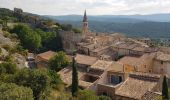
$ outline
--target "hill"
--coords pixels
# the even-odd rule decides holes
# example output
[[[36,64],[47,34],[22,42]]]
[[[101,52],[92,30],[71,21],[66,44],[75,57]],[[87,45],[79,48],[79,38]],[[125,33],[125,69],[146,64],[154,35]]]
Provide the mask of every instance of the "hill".
[[[90,29],[94,31],[101,32],[106,32],[110,33],[117,32],[123,33],[129,36],[136,37],[141,37],[160,38],[170,38],[170,14],[155,14],[153,15],[113,15],[94,16],[88,16]],[[66,16],[47,16],[45,17],[51,18],[64,24],[71,24],[75,27],[77,28],[81,28],[82,24],[82,20],[83,16],[77,15],[68,15]]]

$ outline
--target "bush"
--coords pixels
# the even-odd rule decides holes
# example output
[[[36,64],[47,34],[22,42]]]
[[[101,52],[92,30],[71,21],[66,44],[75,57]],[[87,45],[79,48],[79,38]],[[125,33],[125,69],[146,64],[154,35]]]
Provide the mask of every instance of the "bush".
[[[11,83],[0,83],[0,100],[34,100],[33,95],[33,93],[31,89],[26,87],[15,85],[17,84]]]

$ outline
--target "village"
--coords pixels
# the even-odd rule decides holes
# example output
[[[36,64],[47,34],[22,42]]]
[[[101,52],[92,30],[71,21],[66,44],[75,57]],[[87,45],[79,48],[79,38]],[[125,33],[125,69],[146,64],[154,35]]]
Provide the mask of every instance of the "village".
[[[83,21],[82,33],[76,33],[72,31],[68,31],[60,30],[59,35],[61,36],[63,48],[67,55],[70,60],[74,58],[76,62],[78,71],[78,76],[79,86],[82,89],[88,89],[94,91],[98,96],[102,95],[110,97],[113,100],[157,100],[158,97],[162,95],[161,90],[162,92],[162,85],[163,77],[166,76],[167,78],[168,86],[170,86],[170,47],[153,47],[151,42],[149,38],[143,39],[135,39],[127,37],[121,33],[115,33],[111,34],[103,33],[98,33],[90,31],[89,28],[88,18],[85,10],[84,14]],[[23,59],[25,58],[19,54],[15,54],[13,55],[15,58],[18,66],[21,68],[25,66],[32,69],[32,68],[36,67],[39,69],[48,69],[50,60],[58,53],[50,50],[39,54],[32,53],[28,53],[27,59]],[[72,65],[66,66],[58,72],[63,82],[69,87],[72,83]],[[1,33],[1,43],[5,42],[4,44],[14,45],[9,39],[5,37]],[[14,9],[14,11],[18,13],[23,12],[19,9]],[[4,48],[2,53],[7,55]],[[31,21],[32,22],[36,22],[35,20]],[[73,55],[73,53],[74,52],[77,54]]]
[[[77,33],[66,31],[61,30],[60,34],[62,38],[63,47],[65,51],[70,59],[73,57],[75,58],[77,64],[78,72],[78,78],[79,84],[82,89],[89,89],[95,91],[98,95],[102,95],[107,96],[114,100],[156,100],[161,94],[163,77],[167,75],[168,85],[170,87],[170,48],[166,47],[151,47],[150,40],[148,39],[134,40],[136,39],[129,38],[119,33],[110,34],[102,33],[94,33],[89,30],[88,23],[88,19],[85,11],[83,20],[83,24],[82,33]],[[38,68],[47,68],[49,61],[57,52],[52,51],[48,51],[43,53],[39,54],[34,57],[33,55],[29,54],[29,59],[35,59],[35,62]],[[72,82],[72,68],[73,67],[69,66],[57,72],[61,75],[60,76],[64,83],[65,83],[69,86]],[[75,49],[77,54],[74,56],[72,54]]]

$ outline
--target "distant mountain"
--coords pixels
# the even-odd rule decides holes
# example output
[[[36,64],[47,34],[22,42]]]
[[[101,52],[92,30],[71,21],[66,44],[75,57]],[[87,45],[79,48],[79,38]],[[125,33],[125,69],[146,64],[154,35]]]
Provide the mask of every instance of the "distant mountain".
[[[99,21],[114,22],[128,23],[130,22],[134,23],[135,22],[147,21],[160,22],[170,22],[170,13],[166,13],[164,14],[160,14],[144,15],[106,15],[92,16],[88,16],[88,18],[91,22],[91,20],[95,21]],[[52,18],[56,20],[73,21],[81,21],[83,16],[79,15],[70,15],[56,16],[52,16],[46,15],[46,17]]]
[[[111,15],[93,16],[88,16],[89,24],[89,26],[92,31],[101,32],[106,32],[110,33],[117,32],[123,33],[129,36],[141,37],[160,38],[170,38],[170,14],[154,14],[152,15]],[[75,27],[80,28],[82,27],[82,20],[83,16],[77,15],[68,15],[64,16],[45,16],[47,17],[55,20],[63,24],[71,24]]]

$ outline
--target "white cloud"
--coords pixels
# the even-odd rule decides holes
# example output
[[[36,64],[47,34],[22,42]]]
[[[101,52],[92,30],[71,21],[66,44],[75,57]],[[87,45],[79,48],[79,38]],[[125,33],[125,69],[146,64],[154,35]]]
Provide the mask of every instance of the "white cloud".
[[[117,15],[122,14],[142,14],[161,13],[170,13],[170,0],[0,0],[0,7],[3,7],[13,9],[14,7],[18,7],[23,9],[24,11],[29,12],[35,13],[43,15],[57,15],[76,14],[83,14],[84,9],[87,9],[89,15],[97,15],[110,14],[108,15],[115,14]]]

